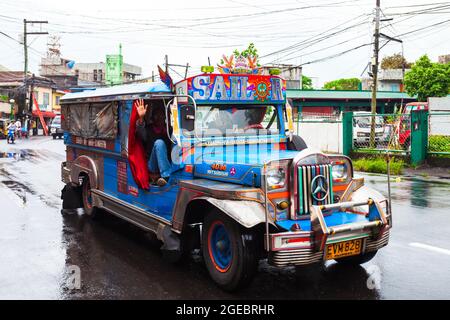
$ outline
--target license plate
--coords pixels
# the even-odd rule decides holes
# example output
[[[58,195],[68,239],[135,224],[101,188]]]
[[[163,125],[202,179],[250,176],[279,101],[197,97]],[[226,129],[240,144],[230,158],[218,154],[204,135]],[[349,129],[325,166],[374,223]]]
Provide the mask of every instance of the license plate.
[[[357,239],[329,244],[326,247],[326,260],[330,260],[344,257],[356,255],[360,254],[362,249],[363,239]]]

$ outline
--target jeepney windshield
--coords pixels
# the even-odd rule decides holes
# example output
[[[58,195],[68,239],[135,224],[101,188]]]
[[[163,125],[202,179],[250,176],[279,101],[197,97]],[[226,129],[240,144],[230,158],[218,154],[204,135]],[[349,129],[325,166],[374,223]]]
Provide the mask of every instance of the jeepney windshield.
[[[195,117],[195,128],[197,136],[220,136],[229,135],[233,136],[238,135],[267,135],[278,134],[280,130],[279,121],[276,107],[271,105],[246,105],[244,106],[234,105],[220,106],[197,106],[197,111]]]

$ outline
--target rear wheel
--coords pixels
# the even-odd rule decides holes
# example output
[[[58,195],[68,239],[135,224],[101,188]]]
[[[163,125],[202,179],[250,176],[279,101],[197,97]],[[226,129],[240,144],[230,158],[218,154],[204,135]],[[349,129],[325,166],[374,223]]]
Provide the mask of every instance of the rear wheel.
[[[365,263],[369,261],[376,255],[377,251],[374,251],[355,256],[353,256],[337,259],[335,261],[341,264],[350,265],[359,265]]]
[[[90,181],[88,177],[83,178],[82,189],[82,196],[84,212],[88,215],[94,217],[98,210],[98,208],[94,206],[91,193],[91,188]]]
[[[206,216],[203,224],[202,237],[202,248],[204,260],[209,273],[212,279],[223,289],[227,291],[234,291],[247,285],[251,282],[257,269],[258,261],[258,249],[256,243],[255,233],[248,229],[243,228],[224,214],[215,211]]]

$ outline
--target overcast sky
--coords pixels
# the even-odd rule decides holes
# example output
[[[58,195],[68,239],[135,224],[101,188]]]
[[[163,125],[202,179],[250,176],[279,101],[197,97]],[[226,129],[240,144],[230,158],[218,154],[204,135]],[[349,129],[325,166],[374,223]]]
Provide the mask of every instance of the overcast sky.
[[[138,1],[84,0],[71,1],[55,0],[0,0],[0,31],[16,39],[15,41],[0,33],[0,64],[12,70],[23,70],[23,47],[18,42],[23,31],[23,19],[34,20],[48,20],[48,25],[44,25],[42,30],[61,37],[62,56],[79,62],[99,62],[105,60],[105,55],[118,52],[119,42],[123,47],[124,62],[142,66],[144,76],[149,76],[158,64],[163,65],[165,53],[169,56],[169,63],[192,65],[189,74],[199,73],[200,66],[207,64],[209,56],[215,66],[223,54],[231,54],[234,49],[244,49],[250,42],[254,42],[261,56],[260,63],[276,62],[294,64],[304,64],[302,73],[313,78],[315,86],[321,86],[324,82],[344,77],[360,77],[372,54],[372,37],[375,0],[320,0],[314,1],[298,0],[260,1],[232,0],[211,1],[195,0]],[[400,37],[404,42],[404,55],[410,62],[426,53],[434,61],[440,55],[450,53],[450,2],[435,0],[427,1],[381,0],[382,18],[394,18],[390,21],[382,22],[382,32],[393,37]],[[47,50],[47,36],[29,36],[29,69],[38,74],[40,59]],[[390,42],[381,49],[381,57],[401,51],[403,46],[396,42]],[[184,74],[183,68],[174,67],[172,73]],[[40,31],[37,26],[30,26],[29,31]]]

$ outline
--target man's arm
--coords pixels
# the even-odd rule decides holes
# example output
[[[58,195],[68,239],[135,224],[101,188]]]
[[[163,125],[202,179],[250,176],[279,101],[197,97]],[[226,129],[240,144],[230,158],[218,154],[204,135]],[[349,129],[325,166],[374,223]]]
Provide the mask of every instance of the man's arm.
[[[147,134],[145,126],[146,126],[144,119],[145,114],[147,110],[147,105],[144,106],[144,102],[142,98],[137,101],[136,108],[139,117],[137,121],[136,122],[136,134],[140,139],[143,143],[146,143],[147,138]]]
[[[144,120],[138,119],[136,122],[136,134],[139,139],[144,143],[146,143],[147,138],[146,125]]]

